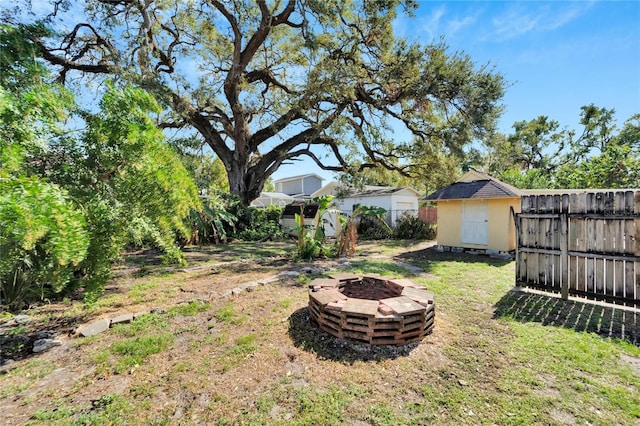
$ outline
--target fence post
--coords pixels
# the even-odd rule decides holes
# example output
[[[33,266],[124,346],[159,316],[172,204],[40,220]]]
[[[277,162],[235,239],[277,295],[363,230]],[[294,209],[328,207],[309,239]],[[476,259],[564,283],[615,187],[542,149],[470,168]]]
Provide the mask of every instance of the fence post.
[[[568,246],[569,242],[568,235],[568,217],[567,213],[562,213],[559,215],[561,228],[560,239],[560,250],[561,252],[560,257],[561,279],[561,296],[563,300],[568,300],[569,290],[569,265]]]
[[[513,206],[510,206],[510,210],[511,216],[514,222],[516,243],[515,246],[515,259],[516,263],[515,284],[516,287],[520,287],[519,267],[520,261],[519,257],[520,241],[520,227],[519,218],[514,209]]]

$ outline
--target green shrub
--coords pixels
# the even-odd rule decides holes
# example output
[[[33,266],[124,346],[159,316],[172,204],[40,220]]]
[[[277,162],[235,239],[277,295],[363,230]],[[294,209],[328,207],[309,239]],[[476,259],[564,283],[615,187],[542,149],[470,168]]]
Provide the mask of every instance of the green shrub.
[[[408,212],[405,212],[397,219],[395,227],[393,231],[393,238],[398,239],[434,239],[436,233],[435,226],[423,222],[417,217]]]
[[[358,235],[360,239],[365,240],[378,240],[387,239],[391,237],[393,232],[383,221],[377,218],[373,217],[362,217],[359,223],[358,228]]]
[[[248,241],[257,241],[269,237],[277,239],[285,236],[280,227],[279,220],[282,213],[282,208],[277,206],[269,206],[266,208],[258,208],[244,205],[236,195],[230,194],[223,194],[220,196],[224,199],[225,207],[225,211],[237,218],[233,224],[225,224],[225,230],[227,235],[232,238]]]
[[[28,301],[49,298],[64,291],[72,280],[74,267],[87,255],[88,239],[84,217],[73,205],[66,193],[57,187],[35,177],[11,177],[0,180],[0,260],[0,306],[4,305],[13,311],[19,310]]]

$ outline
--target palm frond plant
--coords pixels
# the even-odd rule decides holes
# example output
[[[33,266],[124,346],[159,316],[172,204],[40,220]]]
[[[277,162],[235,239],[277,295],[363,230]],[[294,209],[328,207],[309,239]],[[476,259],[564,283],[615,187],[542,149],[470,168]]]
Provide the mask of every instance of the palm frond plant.
[[[225,225],[235,229],[236,216],[226,210],[223,202],[219,199],[215,197],[204,200],[202,207],[200,210],[191,209],[188,220],[191,226],[191,236],[187,244],[198,244],[212,242],[217,244],[226,242],[227,236]]]
[[[389,225],[384,221],[387,212],[384,208],[375,206],[358,205],[354,210],[351,215],[346,215],[340,216],[341,229],[338,237],[337,246],[338,244],[337,252],[339,256],[350,256],[356,253],[356,245],[358,237],[358,224],[360,220],[365,219],[375,222],[386,229],[391,232]]]
[[[294,215],[296,223],[295,231],[297,231],[298,237],[298,249],[297,258],[305,260],[310,260],[320,257],[325,257],[331,254],[331,247],[325,246],[325,230],[324,225],[328,222],[324,217],[325,214],[331,211],[330,208],[333,202],[334,197],[330,195],[325,195],[311,199],[300,207],[301,212]],[[318,222],[316,226],[305,223],[304,208],[310,204],[317,204],[318,207],[316,215]]]

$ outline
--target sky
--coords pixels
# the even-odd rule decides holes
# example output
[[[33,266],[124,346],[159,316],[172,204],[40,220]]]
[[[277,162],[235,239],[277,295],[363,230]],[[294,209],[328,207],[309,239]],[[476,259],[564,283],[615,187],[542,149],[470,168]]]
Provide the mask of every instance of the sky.
[[[628,1],[449,1],[445,2],[421,0],[415,18],[401,16],[395,23],[396,35],[426,43],[444,39],[451,51],[464,51],[479,65],[489,64],[505,77],[508,84],[502,103],[505,110],[499,122],[499,130],[504,133],[511,133],[513,122],[532,119],[544,115],[571,129],[579,130],[580,107],[590,104],[615,110],[619,126],[632,115],[640,113],[640,0]],[[315,173],[330,181],[334,174],[322,170],[309,160],[289,165],[284,165],[273,175],[274,179],[309,173]]]

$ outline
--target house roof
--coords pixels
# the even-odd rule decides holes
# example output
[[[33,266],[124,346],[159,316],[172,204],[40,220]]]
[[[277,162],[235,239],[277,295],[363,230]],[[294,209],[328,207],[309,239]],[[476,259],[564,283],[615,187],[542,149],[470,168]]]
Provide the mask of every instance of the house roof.
[[[391,195],[403,191],[408,191],[414,194],[418,197],[422,196],[418,191],[410,187],[398,187],[376,186],[364,186],[364,188],[360,191],[349,194],[347,198],[359,198],[380,196]],[[336,194],[342,185],[338,182],[332,181],[317,191],[312,194],[312,197],[323,195],[336,195]]]
[[[325,179],[318,175],[314,173],[308,173],[310,174],[306,174],[294,176],[278,179],[273,181],[274,184],[277,183],[303,179],[309,177],[315,177],[322,181],[326,180]]]
[[[276,192],[261,192],[261,194],[259,198],[278,198],[293,199],[293,197],[287,194]]]
[[[465,199],[478,198],[476,199],[497,198],[507,198],[520,197],[526,193],[514,187],[490,176],[485,174],[480,174],[483,179],[468,181],[458,181],[431,194],[423,199],[433,201],[442,200]]]
[[[365,188],[361,191],[351,194],[349,198],[354,198],[369,197],[389,195],[408,189],[412,192],[414,192],[419,196],[421,195],[417,191],[412,188],[408,187],[385,187],[369,186],[365,186]]]

